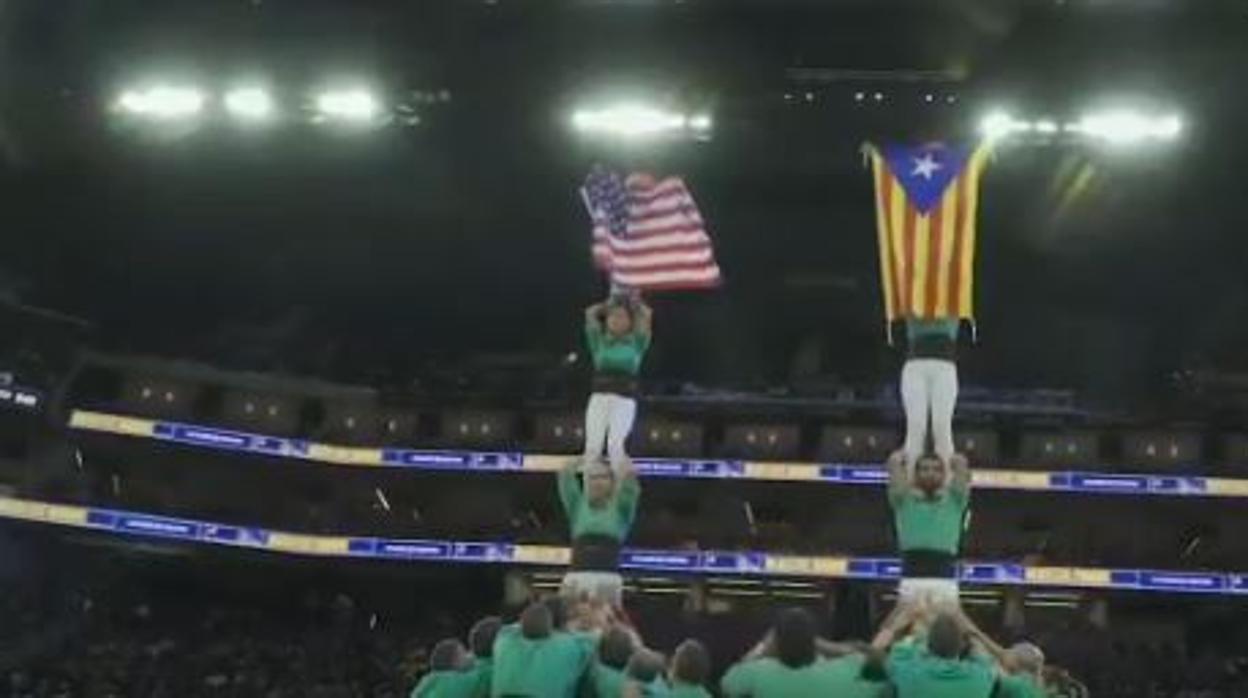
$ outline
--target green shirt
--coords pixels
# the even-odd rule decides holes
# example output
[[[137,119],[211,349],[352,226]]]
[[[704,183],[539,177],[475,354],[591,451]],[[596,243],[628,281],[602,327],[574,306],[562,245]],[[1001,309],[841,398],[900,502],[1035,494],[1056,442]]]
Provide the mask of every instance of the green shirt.
[[[974,655],[966,659],[946,659],[933,656],[923,647],[911,644],[895,646],[888,657],[886,668],[889,678],[896,690],[896,698],[991,698],[997,680],[996,669],[992,662],[981,655]]]
[[[619,698],[626,683],[626,678],[623,671],[606,665],[596,661],[592,669],[589,684],[593,687],[592,695],[598,698]]]
[[[998,681],[999,685],[998,698],[1048,698],[1049,694],[1033,675],[1016,674],[1001,677]]]
[[[473,669],[460,671],[437,671],[426,674],[410,694],[411,698],[476,698],[488,695],[488,679],[486,685],[486,693],[478,693],[479,682],[479,676]]]
[[[627,477],[622,479],[611,497],[600,507],[591,507],[585,495],[577,473],[570,469],[563,469],[558,475],[558,487],[560,499],[570,524],[572,539],[588,534],[605,535],[622,542],[626,539],[635,519],[640,493],[640,487],[635,477]]]
[[[966,512],[969,502],[969,489],[964,485],[952,483],[931,500],[910,487],[902,494],[890,494],[900,551],[924,550],[937,551],[955,555],[959,553]]]
[[[912,343],[917,339],[931,337],[946,337],[956,340],[959,332],[960,324],[959,319],[947,318],[930,320],[913,318],[907,318],[906,323],[907,338]]]
[[[666,694],[667,698],[711,698],[711,694],[703,686],[697,685],[693,685],[680,682],[674,682],[669,686]]]
[[[798,669],[787,667],[777,659],[768,657],[738,663],[729,670],[722,680],[723,693],[729,698],[847,698],[877,698],[884,695],[885,684],[861,679],[864,661],[861,655],[851,655],[833,660],[818,659],[814,662]]]
[[[496,698],[506,695],[515,694],[548,698],[572,698],[593,657],[595,640],[590,636],[578,633],[556,632],[545,638],[535,640],[524,637],[519,627],[513,624],[503,627],[496,638],[493,650],[492,685],[490,695]]]
[[[593,362],[595,370],[600,372],[633,375],[637,375],[640,371],[643,358],[650,344],[650,335],[638,332],[634,332],[618,337],[610,337],[597,321],[587,323],[585,328],[586,340]]]

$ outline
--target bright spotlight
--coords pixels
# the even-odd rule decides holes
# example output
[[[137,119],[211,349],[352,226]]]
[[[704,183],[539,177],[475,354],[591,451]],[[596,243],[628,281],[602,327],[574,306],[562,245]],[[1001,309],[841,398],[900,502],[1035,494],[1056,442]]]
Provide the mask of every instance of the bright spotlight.
[[[364,122],[373,119],[380,110],[380,106],[374,96],[370,92],[358,90],[326,92],[321,94],[316,101],[317,110],[326,117],[348,121]]]
[[[1046,134],[1053,134],[1058,132],[1059,128],[1058,124],[1051,120],[1040,120],[1033,123],[1034,130],[1039,133]]]
[[[1179,116],[1153,117],[1136,111],[1121,109],[1088,114],[1075,123],[1072,130],[1088,136],[1098,138],[1115,145],[1133,145],[1150,139],[1171,140],[1175,138],[1181,133],[1183,125]]]
[[[259,88],[240,88],[229,92],[225,97],[225,105],[230,114],[245,120],[262,120],[272,116],[274,109],[273,101],[267,91]]]
[[[684,115],[640,104],[619,104],[596,110],[578,110],[572,114],[572,126],[578,130],[628,138],[647,137],[680,130],[693,126],[690,119]],[[705,124],[709,128],[709,117]]]
[[[710,116],[705,114],[699,114],[689,118],[689,127],[697,131],[708,131],[712,126],[712,120]]]
[[[158,119],[169,119],[190,117],[199,113],[202,109],[204,102],[203,94],[197,89],[187,87],[157,86],[142,90],[127,90],[119,97],[118,106],[122,110],[135,115]]]
[[[1019,130],[1020,123],[1003,111],[993,111],[983,118],[980,123],[980,132],[986,139],[993,140],[1005,137]]]

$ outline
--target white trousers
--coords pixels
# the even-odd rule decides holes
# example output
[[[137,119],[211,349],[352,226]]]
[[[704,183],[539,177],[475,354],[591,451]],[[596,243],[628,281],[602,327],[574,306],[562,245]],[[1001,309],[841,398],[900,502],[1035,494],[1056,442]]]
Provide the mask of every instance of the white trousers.
[[[900,582],[898,592],[899,604],[918,604],[938,611],[957,609],[960,605],[960,594],[958,581],[950,579],[910,578],[903,578]]]
[[[585,418],[585,448],[583,456],[587,464],[601,460],[605,446],[612,469],[618,470],[628,458],[626,451],[626,442],[634,423],[637,408],[635,399],[610,393],[593,393],[588,402]]]
[[[947,464],[954,453],[952,422],[957,399],[959,385],[956,364],[952,361],[940,359],[910,359],[904,365],[901,376],[900,391],[906,418],[906,435],[904,449],[908,465],[912,466],[924,454],[930,419],[930,427],[935,453]]]
[[[591,601],[604,603],[614,608],[621,608],[623,595],[623,578],[617,573],[590,571],[568,571],[562,581],[560,592],[564,597],[575,600],[579,600],[584,597]]]

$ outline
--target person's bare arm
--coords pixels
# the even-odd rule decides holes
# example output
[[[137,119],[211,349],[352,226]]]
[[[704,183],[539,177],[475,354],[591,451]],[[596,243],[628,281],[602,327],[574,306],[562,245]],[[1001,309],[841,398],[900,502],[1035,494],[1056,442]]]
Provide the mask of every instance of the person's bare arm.
[[[888,494],[890,502],[895,501],[905,496],[909,491],[911,486],[906,463],[905,451],[897,450],[890,455],[885,464],[888,476]]]
[[[742,659],[742,661],[749,661],[773,655],[774,653],[774,633],[770,630]]]
[[[646,337],[652,336],[653,318],[653,309],[638,299],[635,306],[636,327],[636,331]]]
[[[843,657],[852,654],[866,654],[871,648],[867,643],[855,641],[847,642],[837,642],[831,641],[821,638],[816,638],[816,648],[819,655],[824,658],[833,659]]]
[[[997,643],[973,622],[963,609],[959,608],[954,612],[954,616],[963,630],[971,639],[977,643],[1008,673],[1012,673],[1018,670],[1012,654]]]
[[[597,303],[586,308],[585,313],[585,321],[587,326],[601,327],[602,317],[605,307],[605,303]]]
[[[872,649],[881,652],[887,651],[897,640],[904,631],[917,620],[920,611],[916,603],[904,606],[898,606],[882,626],[870,645]]]
[[[966,457],[960,453],[956,453],[950,458],[949,465],[951,486],[962,492],[969,492],[972,476],[968,461]]]

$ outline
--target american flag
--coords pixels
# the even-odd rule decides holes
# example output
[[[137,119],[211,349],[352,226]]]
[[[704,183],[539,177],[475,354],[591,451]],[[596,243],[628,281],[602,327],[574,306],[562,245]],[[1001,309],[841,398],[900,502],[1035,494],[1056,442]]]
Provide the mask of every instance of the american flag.
[[[676,177],[657,179],[648,174],[632,173],[626,177],[600,166],[594,168],[585,180],[581,193],[593,223],[592,251],[596,265],[607,272],[613,287],[624,289],[653,290],[704,289],[717,286],[721,279],[711,243],[698,208],[683,181]]]

